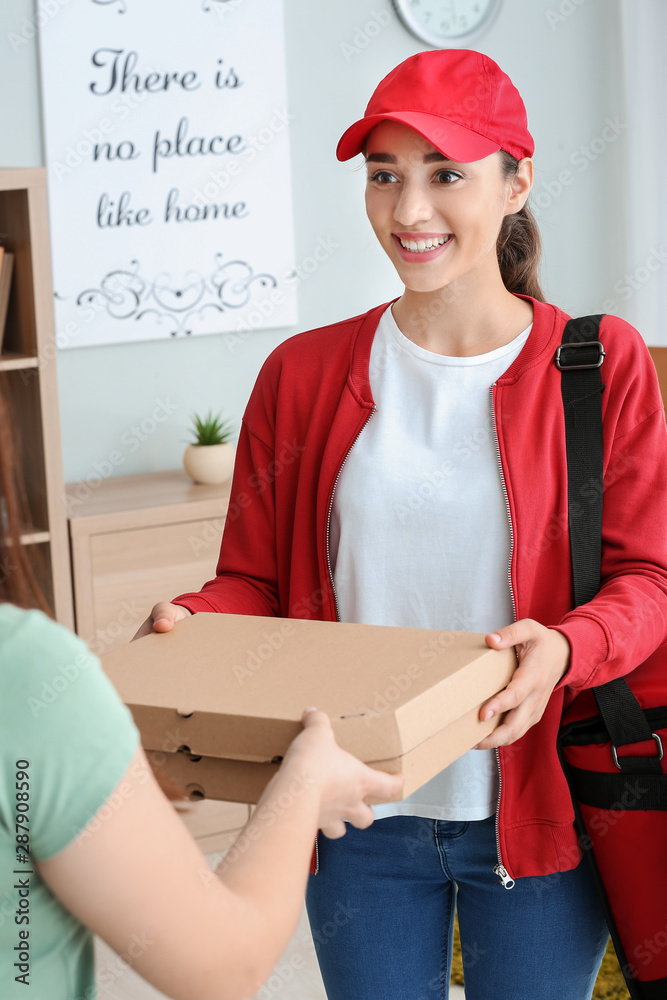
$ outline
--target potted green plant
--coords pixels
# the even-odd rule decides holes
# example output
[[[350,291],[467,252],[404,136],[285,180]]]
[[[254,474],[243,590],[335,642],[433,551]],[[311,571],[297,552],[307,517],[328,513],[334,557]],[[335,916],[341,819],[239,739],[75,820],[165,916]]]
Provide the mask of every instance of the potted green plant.
[[[221,413],[214,416],[211,410],[205,417],[193,414],[191,431],[195,440],[186,447],[183,459],[185,471],[196,483],[209,484],[219,484],[227,481],[232,475],[236,450],[230,440],[233,430],[232,421],[223,421]]]

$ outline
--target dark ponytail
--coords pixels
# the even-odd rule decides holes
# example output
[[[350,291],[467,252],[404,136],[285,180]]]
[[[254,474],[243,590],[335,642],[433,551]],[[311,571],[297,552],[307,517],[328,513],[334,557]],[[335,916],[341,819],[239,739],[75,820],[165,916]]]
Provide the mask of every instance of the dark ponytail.
[[[499,267],[504,284],[510,292],[528,295],[541,302],[545,301],[539,282],[538,275],[541,257],[541,240],[536,220],[528,207],[524,206],[518,213],[504,218],[496,245]],[[501,168],[505,182],[511,180],[517,173],[519,161],[506,151],[501,150]]]

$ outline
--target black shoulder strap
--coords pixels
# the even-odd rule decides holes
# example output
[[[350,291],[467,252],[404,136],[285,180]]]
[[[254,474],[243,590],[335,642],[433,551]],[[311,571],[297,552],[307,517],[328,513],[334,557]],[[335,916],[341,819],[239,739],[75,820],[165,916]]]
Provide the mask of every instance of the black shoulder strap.
[[[601,397],[602,387],[600,367],[605,357],[599,338],[600,314],[569,320],[564,330],[561,344],[556,353],[556,364],[562,371],[561,384],[566,436],[568,484],[568,513],[574,589],[574,607],[587,602],[599,591],[600,575],[603,486],[603,454]]]
[[[562,373],[561,384],[565,425],[568,481],[568,518],[575,607],[592,600],[600,586],[601,539],[603,502],[603,446],[601,400],[602,389],[601,367],[606,353],[598,337],[602,314],[570,319],[565,327],[561,344],[556,352],[555,363]],[[625,680],[620,678],[593,689],[597,703],[615,748],[631,743],[652,739],[651,730],[642,710]],[[662,773],[659,758],[618,757],[618,765],[621,770]]]

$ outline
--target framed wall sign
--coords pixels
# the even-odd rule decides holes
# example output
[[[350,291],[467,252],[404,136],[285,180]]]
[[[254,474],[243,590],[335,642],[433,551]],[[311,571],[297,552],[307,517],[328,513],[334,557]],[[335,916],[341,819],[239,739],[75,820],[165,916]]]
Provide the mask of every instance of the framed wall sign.
[[[69,347],[284,326],[297,322],[293,237],[282,5],[281,0],[179,0],[166,6],[162,0],[70,0],[39,32],[58,344]]]

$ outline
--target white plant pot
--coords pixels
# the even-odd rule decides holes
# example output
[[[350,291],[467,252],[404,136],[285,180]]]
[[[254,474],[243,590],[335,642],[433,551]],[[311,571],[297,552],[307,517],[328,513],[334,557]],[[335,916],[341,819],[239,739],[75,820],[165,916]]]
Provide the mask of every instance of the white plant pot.
[[[234,446],[230,443],[223,443],[214,445],[188,445],[184,453],[183,460],[185,471],[196,483],[205,484],[221,484],[230,479],[233,471],[235,455]]]

